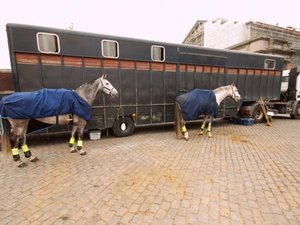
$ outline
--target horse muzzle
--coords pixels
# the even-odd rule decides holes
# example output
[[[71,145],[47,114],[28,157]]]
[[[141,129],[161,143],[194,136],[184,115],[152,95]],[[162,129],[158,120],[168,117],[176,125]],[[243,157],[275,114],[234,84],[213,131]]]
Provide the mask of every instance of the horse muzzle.
[[[241,98],[240,96],[235,96],[234,99],[235,102],[237,102],[242,99]]]
[[[112,98],[117,97],[119,96],[117,95],[119,95],[117,90],[114,88],[112,90],[111,89],[109,94]]]

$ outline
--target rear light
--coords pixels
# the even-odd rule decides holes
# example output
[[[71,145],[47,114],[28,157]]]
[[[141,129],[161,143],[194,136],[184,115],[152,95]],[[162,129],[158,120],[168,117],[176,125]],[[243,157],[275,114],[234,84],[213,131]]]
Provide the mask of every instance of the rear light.
[[[136,118],[136,113],[132,113],[131,116],[134,121]]]

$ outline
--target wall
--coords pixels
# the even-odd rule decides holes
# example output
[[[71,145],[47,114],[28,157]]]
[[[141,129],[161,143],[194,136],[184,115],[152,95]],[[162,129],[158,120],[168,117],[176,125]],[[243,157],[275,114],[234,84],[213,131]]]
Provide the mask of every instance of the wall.
[[[226,48],[241,42],[245,41],[249,38],[248,35],[248,29],[245,23],[241,22],[229,21],[221,19],[219,19],[215,21],[207,21],[204,25],[204,46],[206,47],[219,48]]]
[[[0,70],[0,96],[6,94],[13,92],[14,90],[12,78],[11,70]]]

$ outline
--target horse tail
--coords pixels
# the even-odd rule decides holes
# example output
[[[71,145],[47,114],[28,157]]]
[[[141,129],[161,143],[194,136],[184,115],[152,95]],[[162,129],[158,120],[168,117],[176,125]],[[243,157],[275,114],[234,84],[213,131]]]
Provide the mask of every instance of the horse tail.
[[[11,152],[11,144],[10,139],[11,141],[11,135],[10,124],[8,120],[6,119],[2,119],[3,123],[3,134],[1,138],[2,140],[1,139],[2,148],[6,153],[6,155],[9,155]]]
[[[180,131],[181,115],[180,105],[177,103],[179,102],[175,102],[175,124],[174,129],[175,127],[176,138],[179,139],[180,137],[181,132]]]

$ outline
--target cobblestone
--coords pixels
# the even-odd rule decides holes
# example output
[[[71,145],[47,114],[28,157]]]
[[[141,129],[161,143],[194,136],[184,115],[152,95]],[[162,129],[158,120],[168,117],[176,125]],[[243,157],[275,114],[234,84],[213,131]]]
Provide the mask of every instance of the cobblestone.
[[[18,168],[11,159],[0,153],[0,221],[0,225],[31,224],[110,224],[160,224],[220,224],[225,225],[260,224],[300,224],[300,121],[286,118],[274,118],[271,127],[260,124],[245,126],[231,124],[227,121],[215,121],[213,128],[213,138],[197,135],[199,125],[189,124],[190,141],[177,140],[172,127],[165,127],[137,129],[132,136],[124,138],[102,136],[101,140],[93,141],[85,139],[84,146],[88,154],[84,156],[69,153],[67,145],[68,136],[29,137],[28,143],[32,150],[41,160],[36,163],[30,163],[24,168]]]

